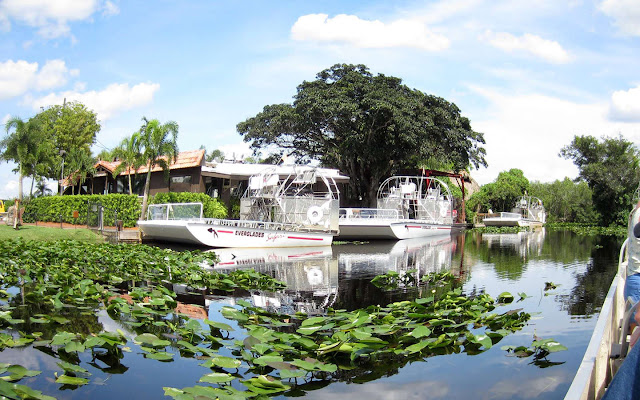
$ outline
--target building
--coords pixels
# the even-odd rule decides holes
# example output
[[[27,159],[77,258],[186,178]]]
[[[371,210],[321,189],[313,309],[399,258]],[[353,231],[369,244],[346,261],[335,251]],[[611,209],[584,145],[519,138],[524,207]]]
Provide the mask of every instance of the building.
[[[150,187],[150,196],[163,192],[206,192],[207,188],[200,170],[204,164],[204,149],[189,151],[179,152],[176,158],[169,166],[169,177],[167,181],[163,169],[157,165],[152,168]],[[108,161],[100,160],[95,166],[96,172],[88,178],[82,188],[85,193],[101,194],[118,193],[129,193],[129,174],[131,178],[134,194],[143,195],[144,187],[148,170],[146,166],[130,171],[126,170],[120,173],[117,177],[113,177],[113,173],[121,163],[120,161]]]
[[[283,178],[289,176],[295,165],[248,164],[240,162],[204,162],[205,149],[179,152],[174,162],[169,164],[169,180],[160,166],[155,166],[152,170],[150,186],[150,195],[165,192],[187,192],[206,193],[212,197],[221,199],[225,204],[229,205],[232,198],[240,198],[246,189],[250,177],[263,171],[267,168],[275,167],[278,174]],[[134,194],[143,195],[148,168],[144,166],[134,171],[124,171],[114,178],[113,173],[121,163],[120,161],[107,161],[101,160],[95,164],[95,173],[87,178],[82,186],[77,185],[73,192],[87,194],[129,193],[129,174],[131,178]],[[326,175],[332,176],[342,190],[350,178],[343,175],[336,169],[321,168]],[[68,186],[69,181],[65,180],[65,194],[71,194],[71,190]]]

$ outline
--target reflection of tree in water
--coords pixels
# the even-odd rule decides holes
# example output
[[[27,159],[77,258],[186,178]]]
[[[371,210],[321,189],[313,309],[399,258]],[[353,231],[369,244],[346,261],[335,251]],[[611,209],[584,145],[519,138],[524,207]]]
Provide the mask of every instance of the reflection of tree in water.
[[[579,235],[569,230],[547,230],[547,232],[540,257],[542,259],[550,260],[558,263],[569,264],[578,261],[587,261],[592,255],[592,251],[598,239],[594,236]]]
[[[579,261],[587,261],[591,256],[591,252],[595,245],[595,237],[582,235],[566,230],[546,230],[542,232],[538,231],[529,232],[489,234],[474,232],[468,232],[464,247],[465,257],[475,263],[477,259],[494,265],[494,270],[500,279],[517,280],[521,278],[527,267],[529,261],[534,260],[552,261],[564,264],[569,264]]]
[[[66,331],[85,335],[93,333],[100,333],[103,329],[103,325],[99,321],[97,316],[94,310],[97,305],[89,305],[82,307],[78,307],[67,304],[59,309],[55,309],[51,302],[42,300],[39,294],[33,292],[29,285],[25,285],[21,290],[24,296],[18,295],[11,298],[8,304],[10,306],[12,318],[25,321],[12,326],[16,331],[25,332],[42,332],[41,340],[46,340],[51,339],[58,331],[62,329]],[[53,316],[65,318],[69,321],[63,323],[57,323],[54,321],[44,322],[43,316]]]
[[[594,240],[594,246],[591,252],[591,259],[587,264],[586,271],[582,274],[576,276],[576,285],[569,295],[555,296],[561,304],[561,310],[567,310],[570,315],[590,316],[600,311],[608,290],[617,271],[617,264],[620,246],[623,239],[614,237],[602,236]]]

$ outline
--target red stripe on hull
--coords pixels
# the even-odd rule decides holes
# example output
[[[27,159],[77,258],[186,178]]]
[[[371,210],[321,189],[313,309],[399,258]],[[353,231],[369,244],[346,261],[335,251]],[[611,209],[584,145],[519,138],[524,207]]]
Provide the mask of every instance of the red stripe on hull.
[[[321,241],[324,239],[320,238],[314,238],[304,237],[288,236],[288,239],[293,239],[306,240],[310,240]]]

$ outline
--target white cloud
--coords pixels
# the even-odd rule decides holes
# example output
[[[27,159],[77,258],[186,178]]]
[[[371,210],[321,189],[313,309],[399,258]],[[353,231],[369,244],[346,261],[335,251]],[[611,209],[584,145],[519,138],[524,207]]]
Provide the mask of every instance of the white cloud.
[[[363,48],[376,48],[407,47],[430,51],[439,51],[449,47],[449,40],[444,36],[433,32],[423,23],[416,20],[404,19],[395,20],[389,23],[384,23],[378,20],[371,21],[361,19],[357,16],[341,14],[329,19],[327,14],[310,14],[299,17],[291,29],[292,39],[302,41],[310,41],[344,43]]]
[[[47,107],[53,104],[62,104],[65,98],[68,101],[79,101],[98,114],[98,118],[103,122],[120,112],[142,106],[150,103],[153,99],[154,94],[158,90],[160,85],[156,83],[140,83],[130,87],[129,84],[122,84],[114,83],[99,91],[88,91],[84,92],[74,91],[67,91],[59,93],[53,93],[46,96],[35,99],[28,97],[24,101],[35,109],[42,107]]]
[[[519,37],[506,32],[493,32],[488,30],[479,38],[487,42],[491,45],[507,52],[522,51],[527,52],[535,56],[552,63],[559,64],[569,63],[570,59],[569,55],[558,42],[547,40],[535,35],[529,34],[525,34]]]
[[[74,76],[78,74],[78,70],[69,70],[66,66],[65,62],[61,60],[49,60],[38,70],[38,62],[30,63],[23,60],[14,61],[9,60],[5,62],[0,62],[0,100],[19,96],[30,90],[40,91],[62,86],[67,83],[69,76]]]
[[[94,0],[4,0],[0,4],[0,25],[6,30],[11,29],[11,20],[17,21],[31,27],[36,28],[39,35],[46,39],[50,39],[70,35],[69,23],[78,21],[89,20],[93,14],[102,9],[105,15],[112,15],[117,12],[117,7],[109,1]]]
[[[101,13],[105,16],[110,16],[119,14],[120,10],[119,9],[115,4],[110,1],[106,1],[103,7],[103,13]]]
[[[636,0],[605,0],[599,5],[599,9],[608,16],[614,19],[615,24],[623,33],[634,36],[640,36],[640,3]]]
[[[624,91],[616,91],[612,94],[610,103],[609,114],[612,119],[619,121],[636,122],[640,122],[640,86]]]
[[[640,141],[640,123],[633,124],[613,123],[607,117],[607,103],[577,103],[555,97],[538,94],[519,95],[504,94],[503,90],[472,87],[473,91],[487,100],[490,106],[478,117],[471,116],[474,130],[485,133],[488,168],[472,172],[473,177],[482,185],[495,180],[499,172],[515,168],[521,169],[529,180],[549,182],[566,177],[575,178],[578,174],[577,169],[570,160],[566,160],[558,156],[560,149],[569,144],[575,135],[591,135],[596,137],[621,135],[636,143]]]
[[[19,185],[18,180],[15,180],[11,179],[6,182],[0,189],[0,198],[5,199],[11,199],[17,197],[19,191],[18,189]]]
[[[215,147],[223,152],[226,160],[242,160],[248,157],[252,157],[252,151],[250,148],[248,143],[242,142],[238,142],[240,143],[222,145]],[[207,151],[211,151],[215,148],[213,147],[207,149]]]

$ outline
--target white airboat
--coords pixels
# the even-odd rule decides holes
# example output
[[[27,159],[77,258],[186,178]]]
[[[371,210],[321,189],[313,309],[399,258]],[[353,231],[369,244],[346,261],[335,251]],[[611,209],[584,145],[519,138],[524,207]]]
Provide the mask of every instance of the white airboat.
[[[514,227],[518,226],[523,227],[533,227],[542,226],[546,221],[546,212],[541,200],[537,197],[529,196],[525,194],[516,203],[511,212],[502,212],[497,216],[484,217],[483,222],[484,226],[489,226],[504,227],[502,226]]]
[[[203,207],[201,203],[171,203],[150,205],[147,220],[137,221],[145,239],[177,242],[214,247],[292,247],[329,246],[338,231],[339,190],[334,179],[314,167],[296,166],[289,174],[283,177],[276,172],[276,168],[269,168],[261,173],[250,177],[248,187],[240,202],[240,220],[203,218]]]
[[[453,222],[453,212],[452,194],[446,183],[437,178],[424,176],[394,176],[384,181],[378,190],[377,199],[377,208],[340,208],[339,213],[339,239],[350,240],[395,239],[406,239],[446,235],[450,235]]]

